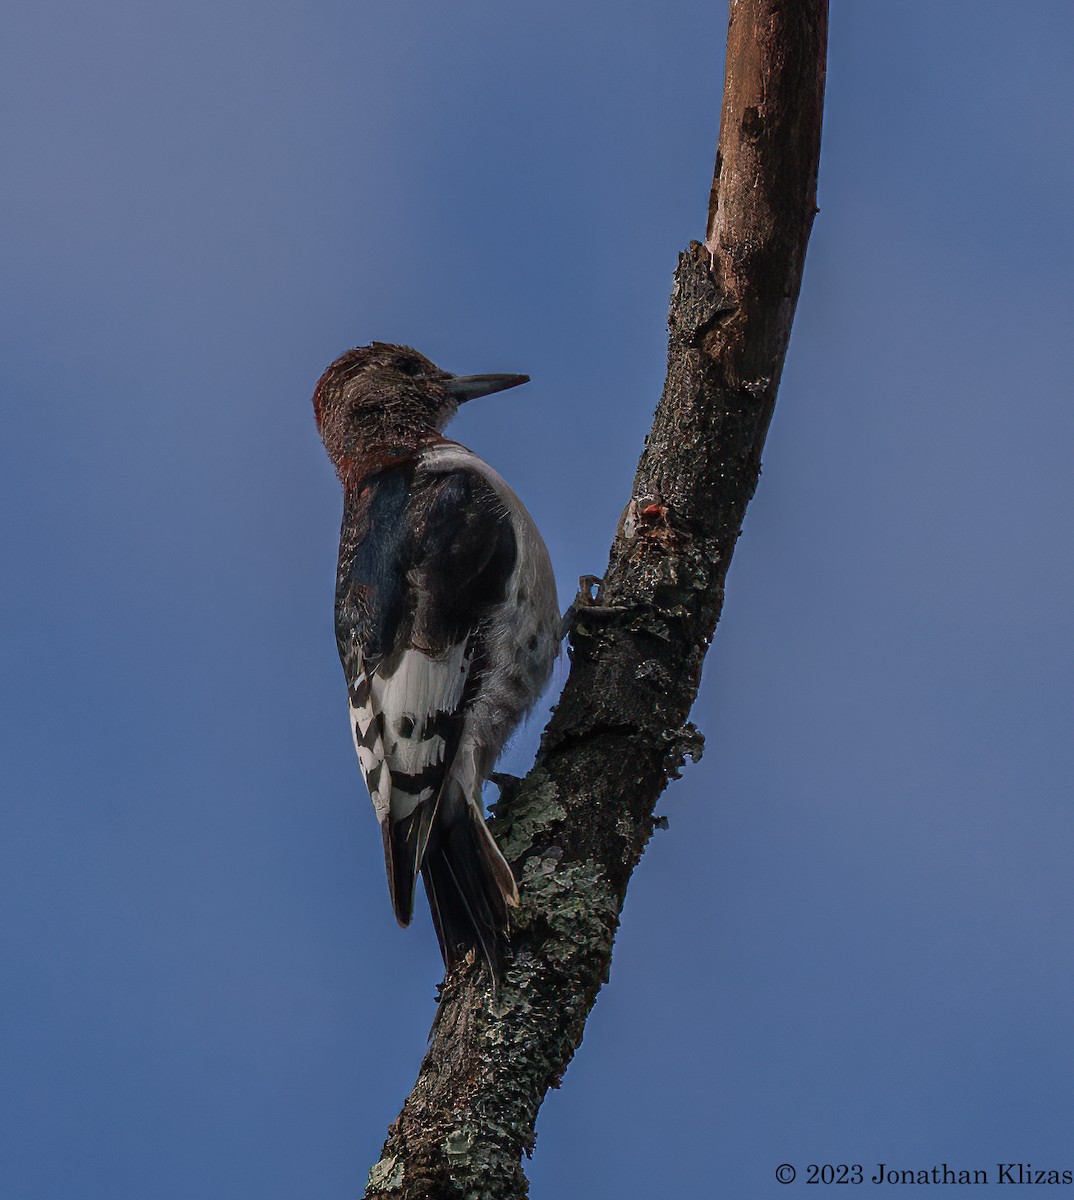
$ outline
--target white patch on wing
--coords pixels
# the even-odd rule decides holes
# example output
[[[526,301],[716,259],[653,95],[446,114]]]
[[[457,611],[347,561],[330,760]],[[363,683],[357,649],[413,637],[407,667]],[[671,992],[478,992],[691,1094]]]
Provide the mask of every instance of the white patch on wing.
[[[394,674],[384,677],[375,672],[372,678],[372,695],[376,709],[383,715],[386,729],[396,730],[404,716],[418,719],[419,730],[429,716],[444,712],[453,712],[458,708],[469,667],[465,643],[460,643],[441,656],[434,658],[416,648],[406,649]]]
[[[358,707],[349,704],[350,725],[356,752],[378,820],[382,822],[389,814],[391,798],[391,773],[384,767],[385,755],[383,742],[375,728],[375,712],[369,703]]]
[[[465,643],[460,643],[441,656],[432,657],[413,647],[405,651],[395,672],[389,676],[373,675],[371,681],[371,706],[382,715],[387,769],[394,776],[417,775],[443,761],[445,750],[444,737],[428,727],[440,713],[454,713],[459,707],[469,668]],[[404,789],[400,778],[400,786],[390,788],[390,814],[395,821],[408,816],[419,803],[434,796],[440,786],[428,786],[417,795]]]
[[[386,735],[388,741],[387,752],[390,769],[401,774],[416,775],[443,760],[444,740],[438,736],[422,740],[415,736],[410,738],[398,736],[396,730],[389,730]]]

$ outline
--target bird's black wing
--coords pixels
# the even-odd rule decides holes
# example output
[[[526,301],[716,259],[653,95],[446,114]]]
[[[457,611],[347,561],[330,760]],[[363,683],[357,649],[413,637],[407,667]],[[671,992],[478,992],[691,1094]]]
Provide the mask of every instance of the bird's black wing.
[[[482,632],[493,610],[504,600],[517,553],[512,517],[494,487],[476,470],[423,471],[418,464],[396,466],[367,478],[346,501],[336,601],[336,634],[348,685],[356,750],[383,830],[387,868],[396,917],[405,926],[412,915],[414,885],[439,806],[446,775],[458,744],[464,708],[484,669]]]

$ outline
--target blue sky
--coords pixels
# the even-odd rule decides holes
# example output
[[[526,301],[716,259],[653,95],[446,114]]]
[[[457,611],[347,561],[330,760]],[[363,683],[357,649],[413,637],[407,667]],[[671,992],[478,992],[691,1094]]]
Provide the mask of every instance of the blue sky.
[[[314,430],[308,397],[321,370],[342,349],[374,339],[408,342],[457,372],[527,371],[531,385],[470,406],[452,429],[511,480],[546,534],[566,603],[580,572],[600,573],[662,381],[667,296],[678,250],[703,233],[722,82],[724,6],[697,3],[301,3],[41,3],[11,14],[0,58],[5,246],[2,303],[2,717],[0,1177],[15,1200],[355,1197],[420,1062],[440,971],[427,920],[402,934],[390,916],[377,831],[351,749],[330,620],[340,496]],[[1074,11],[1064,4],[834,2],[818,218],[762,480],[729,576],[727,603],[695,712],[709,747],[660,805],[669,818],[632,881],[611,976],[564,1083],[541,1111],[533,1196],[788,1195],[773,1177],[780,1162],[987,1168],[1003,1159],[1074,1168],[1071,714],[1074,709],[1071,233]],[[507,766],[522,769],[540,723],[509,749]]]

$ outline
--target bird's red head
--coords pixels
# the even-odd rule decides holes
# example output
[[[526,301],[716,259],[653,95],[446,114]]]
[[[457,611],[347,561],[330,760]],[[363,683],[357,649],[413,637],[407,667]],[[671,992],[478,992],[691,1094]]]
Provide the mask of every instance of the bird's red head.
[[[338,473],[344,476],[350,464],[360,461],[374,466],[436,440],[462,401],[527,382],[529,376],[509,375],[456,376],[443,370],[411,347],[376,342],[345,352],[327,368],[315,388],[313,403],[318,430]]]

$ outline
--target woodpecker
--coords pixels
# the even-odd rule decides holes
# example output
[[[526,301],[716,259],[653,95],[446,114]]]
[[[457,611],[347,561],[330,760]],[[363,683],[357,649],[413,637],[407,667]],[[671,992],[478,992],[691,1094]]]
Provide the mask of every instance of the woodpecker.
[[[454,376],[409,347],[377,343],[344,352],[321,376],[312,399],[318,429],[342,485],[344,502],[335,601],[335,636],[348,690],[350,723],[357,756],[381,829],[392,906],[401,927],[412,918],[416,877],[421,874],[446,968],[472,950],[483,958],[495,978],[510,910],[519,903],[516,882],[485,821],[481,791],[507,738],[542,693],[559,649],[561,623],[549,553],[529,513],[498,473],[471,450],[441,435],[460,403],[528,382],[528,375]]]

